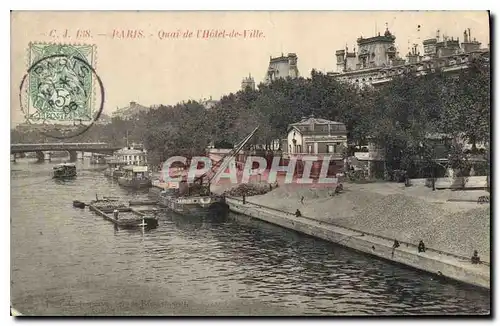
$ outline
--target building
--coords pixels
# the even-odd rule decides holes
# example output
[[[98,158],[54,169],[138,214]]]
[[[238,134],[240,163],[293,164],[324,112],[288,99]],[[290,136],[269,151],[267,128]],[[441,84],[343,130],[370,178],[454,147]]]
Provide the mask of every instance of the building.
[[[305,166],[305,162],[310,156],[314,156],[312,163],[311,177],[315,177],[319,176],[325,156],[329,158],[329,165],[326,172],[330,176],[334,175],[342,170],[344,163],[344,149],[347,148],[347,131],[344,123],[317,118],[312,115],[311,116],[302,118],[299,122],[293,123],[288,126],[287,138],[282,141],[282,153],[283,163],[289,164],[290,159],[296,159],[296,174],[301,175]]]
[[[213,108],[213,107],[219,102],[212,99],[212,97],[211,95],[208,99],[206,98],[201,99],[199,102],[204,108],[208,110]]]
[[[141,112],[145,112],[150,110],[150,108],[148,107],[143,106],[133,101],[129,103],[129,106],[121,108],[119,108],[115,111],[112,113],[112,117],[115,118],[119,117],[119,118],[127,120],[131,118],[135,115]]]
[[[249,76],[244,78],[243,79],[241,83],[241,90],[245,90],[248,88],[252,89],[250,90],[255,90],[256,88],[254,79],[249,73]]]
[[[115,151],[115,156],[120,162],[124,162],[128,165],[136,165],[140,166],[147,165],[147,154],[145,150],[132,147],[126,147],[122,149],[121,149],[116,152]]]
[[[298,59],[296,53],[290,53],[286,56],[282,55],[279,57],[274,58],[270,57],[270,61],[269,65],[264,82],[266,84],[270,84],[274,80],[281,78],[285,78],[289,77],[291,78],[295,78],[299,77],[299,71],[297,65],[297,61]]]
[[[481,49],[481,43],[471,37],[470,29],[464,32],[464,39],[461,44],[458,38],[440,37],[438,30],[436,37],[424,40],[422,45],[424,50],[423,55],[419,52],[418,45],[414,44],[404,59],[400,55],[394,44],[396,37],[387,28],[384,34],[368,38],[359,37],[357,41],[358,53],[354,50],[350,53],[348,49],[336,51],[336,72],[330,72],[327,74],[341,81],[352,83],[361,87],[381,85],[389,81],[394,77],[409,72],[413,72],[417,75],[424,75],[439,69],[446,73],[457,72],[468,67],[469,62],[478,57],[482,57],[489,61],[489,48]]]
[[[282,146],[283,153],[290,156],[297,155],[314,155],[318,154],[325,155],[331,155],[337,159],[341,159],[343,151],[347,146],[347,132],[345,124],[338,122],[317,118],[312,115],[308,117],[304,117],[298,122],[289,125],[288,130],[287,138],[283,141]]]

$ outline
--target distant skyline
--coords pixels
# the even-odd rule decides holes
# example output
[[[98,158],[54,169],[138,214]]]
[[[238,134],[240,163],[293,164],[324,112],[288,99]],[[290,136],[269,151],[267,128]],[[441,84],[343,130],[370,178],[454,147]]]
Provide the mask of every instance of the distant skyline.
[[[198,100],[211,97],[216,100],[223,95],[238,91],[243,78],[251,74],[257,85],[264,80],[270,58],[293,52],[298,55],[298,68],[301,76],[309,78],[312,68],[323,72],[336,71],[335,51],[347,47],[352,51],[358,37],[370,37],[385,31],[386,25],[396,37],[396,45],[403,58],[412,44],[417,43],[422,54],[422,41],[435,36],[437,29],[443,35],[463,40],[463,30],[470,28],[472,36],[487,47],[489,42],[489,19],[487,11],[421,11],[395,12],[385,11],[359,12],[326,11],[182,12],[12,12],[11,18],[11,121],[14,125],[24,121],[18,102],[19,84],[27,68],[27,48],[29,42],[74,42],[95,44],[97,48],[96,69],[104,84],[106,96],[104,114],[111,115],[116,108],[123,108],[133,101],[145,106],[162,104],[171,105],[184,100]],[[210,30],[214,29],[239,32],[262,37],[242,39],[198,39],[195,35],[203,35],[197,30]],[[169,39],[167,33],[176,33],[179,29],[181,35],[188,30],[194,33],[190,39]],[[122,39],[128,30],[135,30],[127,33],[137,38]],[[84,38],[77,39],[77,33]]]

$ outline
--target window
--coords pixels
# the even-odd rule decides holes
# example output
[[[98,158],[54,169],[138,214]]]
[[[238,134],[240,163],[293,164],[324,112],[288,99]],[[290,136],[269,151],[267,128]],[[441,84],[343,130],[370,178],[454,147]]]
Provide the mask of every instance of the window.
[[[328,145],[327,148],[327,153],[334,153],[335,147],[334,145]]]
[[[308,145],[308,153],[311,154],[312,152],[312,145]]]

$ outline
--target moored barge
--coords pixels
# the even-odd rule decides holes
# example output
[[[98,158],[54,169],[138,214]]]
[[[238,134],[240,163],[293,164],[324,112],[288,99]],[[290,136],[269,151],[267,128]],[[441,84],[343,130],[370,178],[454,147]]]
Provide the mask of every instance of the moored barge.
[[[101,216],[105,219],[111,222],[117,226],[123,228],[138,228],[142,227],[150,229],[158,227],[158,219],[155,217],[146,215],[146,214],[131,209],[119,211],[117,207],[112,213],[108,213],[106,209],[101,209],[94,205],[90,203],[89,209],[94,212]]]
[[[229,214],[229,207],[225,200],[225,196],[212,193],[210,188],[212,180],[216,180],[218,175],[231,163],[231,161],[255,134],[259,127],[257,127],[224,157],[214,165],[210,171],[194,179],[192,183],[188,183],[187,175],[180,176],[181,181],[175,182],[169,182],[168,188],[158,194],[158,205],[165,207],[176,213],[184,215],[209,217],[224,218]],[[211,176],[207,175],[211,172]]]

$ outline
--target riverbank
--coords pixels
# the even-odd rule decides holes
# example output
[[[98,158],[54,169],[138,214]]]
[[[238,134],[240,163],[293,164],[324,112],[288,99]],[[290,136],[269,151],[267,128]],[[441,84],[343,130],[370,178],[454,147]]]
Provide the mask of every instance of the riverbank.
[[[393,260],[387,251],[391,252],[394,239],[414,247],[422,239],[427,247],[449,254],[444,256],[456,257],[444,263],[440,254],[430,260],[436,259],[431,265],[423,260],[416,250],[410,249],[409,256],[401,261],[396,261],[417,268],[435,273],[440,272],[447,276],[464,282],[489,288],[489,265],[472,265],[470,261],[473,251],[477,249],[482,261],[490,262],[490,204],[479,204],[471,202],[449,202],[450,199],[470,200],[488,194],[483,191],[455,191],[445,190],[433,191],[423,186],[405,187],[401,184],[392,183],[352,184],[344,183],[344,193],[330,197],[331,190],[293,185],[283,185],[264,195],[248,197],[245,214],[251,214],[260,219],[265,215],[269,222],[293,229],[300,232],[298,225],[293,214],[297,208],[315,227],[306,227],[305,232],[333,242],[338,242],[339,237],[351,236],[347,230],[353,229],[387,239],[381,244],[385,249],[382,254],[372,252],[371,247],[366,245],[355,245],[350,241],[344,245],[388,259]],[[322,236],[330,228],[324,229],[328,224],[333,224],[341,228],[347,228],[343,232],[335,231],[338,237]],[[262,208],[249,208],[251,204],[262,205],[268,207],[267,213],[261,212]],[[444,265],[455,266],[446,275]],[[236,200],[231,205],[234,211],[241,213],[241,209],[235,208]],[[441,259],[441,269],[435,269]],[[374,244],[380,240],[372,239]],[[274,210],[286,212],[282,214]],[[401,250],[407,250],[405,246]]]

